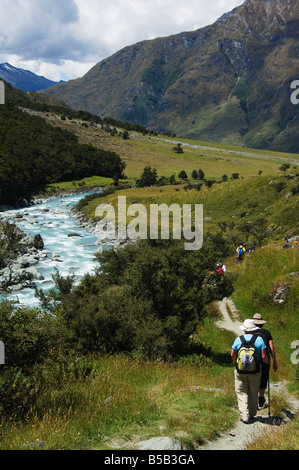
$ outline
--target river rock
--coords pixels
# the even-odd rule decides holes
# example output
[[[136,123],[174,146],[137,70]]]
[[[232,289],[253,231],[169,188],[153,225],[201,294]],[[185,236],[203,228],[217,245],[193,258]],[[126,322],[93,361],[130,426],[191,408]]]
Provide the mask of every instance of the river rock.
[[[30,267],[26,269],[26,273],[33,276],[31,277],[36,280],[44,280],[44,278],[38,270],[33,266]]]
[[[55,252],[52,256],[51,261],[56,262],[64,262],[60,259],[60,255],[56,253]]]
[[[48,255],[44,255],[42,250],[44,245],[42,238],[40,235],[31,236],[24,233],[22,238],[16,249],[19,252],[11,259],[6,259],[4,268],[0,270],[0,288],[1,288],[11,291],[18,291],[31,286],[33,280],[42,280],[44,279],[40,272],[35,267],[41,259]]]
[[[20,267],[25,268],[36,265],[38,263],[39,259],[38,257],[30,254],[26,255],[26,254],[18,258],[16,263],[13,264],[16,265],[20,265]]]
[[[77,233],[70,233],[69,232],[68,237],[82,237],[82,235]]]
[[[40,234],[36,234],[33,238],[33,246],[38,250],[43,250],[44,246],[44,243],[42,238]]]
[[[110,242],[110,243],[115,241],[117,236],[116,233],[116,229],[114,223],[111,221],[106,221],[105,223],[99,222],[97,224],[94,228],[94,232],[95,234],[98,238],[98,243],[101,244],[105,244]]]
[[[148,440],[138,442],[137,445],[138,449],[143,450],[174,450],[172,451],[179,450],[186,450],[186,449],[179,440],[173,438],[165,437],[155,437],[157,438],[152,438]]]

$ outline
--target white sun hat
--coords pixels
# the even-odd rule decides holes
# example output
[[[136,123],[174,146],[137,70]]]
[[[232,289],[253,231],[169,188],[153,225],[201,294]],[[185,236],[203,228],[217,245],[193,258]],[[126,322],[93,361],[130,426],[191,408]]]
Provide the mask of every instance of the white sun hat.
[[[239,327],[244,331],[254,331],[258,329],[258,328],[254,322],[253,319],[246,319],[242,325]]]

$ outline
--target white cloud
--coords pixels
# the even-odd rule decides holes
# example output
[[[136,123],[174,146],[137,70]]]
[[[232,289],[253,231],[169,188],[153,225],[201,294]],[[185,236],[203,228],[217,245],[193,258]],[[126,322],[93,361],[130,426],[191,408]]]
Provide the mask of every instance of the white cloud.
[[[188,0],[127,0],[115,0],[111,2],[104,0],[0,0],[0,62],[9,62],[15,66],[25,68],[51,79],[56,80],[67,77],[71,79],[83,75],[96,63],[124,47],[146,39],[166,36],[184,31],[191,31],[212,23],[224,13],[241,4],[242,0]]]

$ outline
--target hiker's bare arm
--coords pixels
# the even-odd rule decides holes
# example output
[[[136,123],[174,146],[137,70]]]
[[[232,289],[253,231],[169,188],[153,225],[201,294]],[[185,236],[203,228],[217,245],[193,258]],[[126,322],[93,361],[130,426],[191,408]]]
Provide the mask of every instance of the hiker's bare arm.
[[[265,349],[264,349],[262,350],[261,351],[261,358],[264,363],[269,364],[269,359]]]
[[[234,367],[235,365],[235,364],[237,356],[237,351],[233,349],[231,351],[231,355],[233,363]]]
[[[271,355],[273,359],[273,370],[276,371],[278,367],[277,364],[276,356],[275,351],[273,340],[271,340],[270,339],[269,344],[271,351]]]

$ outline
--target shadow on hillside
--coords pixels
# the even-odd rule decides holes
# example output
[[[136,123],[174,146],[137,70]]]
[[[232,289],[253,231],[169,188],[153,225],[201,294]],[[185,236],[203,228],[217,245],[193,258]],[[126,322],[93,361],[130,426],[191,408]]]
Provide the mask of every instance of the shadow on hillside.
[[[212,357],[213,361],[219,365],[224,366],[228,366],[233,367],[232,360],[230,354],[226,353],[214,353],[213,351]]]

